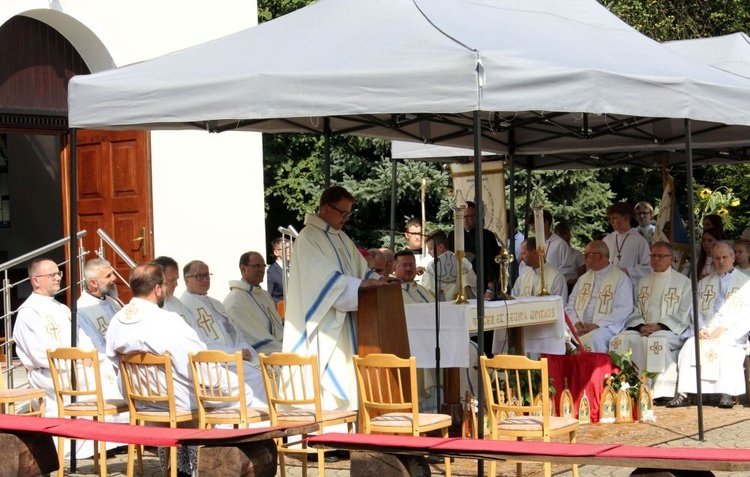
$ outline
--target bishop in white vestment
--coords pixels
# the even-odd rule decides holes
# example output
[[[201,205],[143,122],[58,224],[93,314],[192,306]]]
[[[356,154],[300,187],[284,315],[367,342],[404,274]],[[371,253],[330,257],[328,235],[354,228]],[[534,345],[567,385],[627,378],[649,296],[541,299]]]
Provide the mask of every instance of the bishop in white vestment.
[[[651,265],[654,271],[640,279],[635,290],[635,310],[626,323],[626,330],[614,337],[610,342],[610,350],[622,355],[632,350],[631,359],[640,370],[658,374],[651,383],[652,395],[655,399],[662,398],[671,398],[675,396],[677,383],[677,359],[692,322],[692,287],[689,279],[671,267],[674,252],[670,244],[663,242],[656,242],[651,248]]]
[[[229,282],[230,292],[225,298],[223,303],[229,315],[234,318],[234,322],[246,341],[259,353],[269,354],[282,351],[283,329],[283,322],[278,313],[272,296],[260,287],[265,273],[265,262],[262,256],[256,252],[245,252],[240,258],[241,280],[233,280]]]
[[[721,395],[718,407],[733,407],[731,397],[746,393],[743,365],[750,327],[750,292],[749,277],[733,268],[734,252],[731,242],[720,241],[713,245],[712,252],[715,272],[701,280],[698,288],[699,334],[701,354],[701,388],[703,393],[717,393]],[[695,393],[697,389],[695,369],[696,364],[694,336],[686,341],[679,355],[678,367],[679,373],[678,391],[682,394]]]
[[[284,329],[283,350],[307,356],[317,354],[322,388],[321,396],[323,408],[329,410],[352,410],[358,407],[357,389],[352,357],[357,351],[356,335],[358,300],[358,291],[361,286],[374,286],[382,283],[380,275],[368,268],[366,261],[350,238],[341,229],[352,213],[353,197],[343,187],[333,186],[323,191],[317,214],[306,214],[305,225],[295,242],[293,258],[290,271],[288,296]]]
[[[565,310],[572,321],[585,346],[590,351],[608,353],[610,339],[622,330],[627,319],[633,311],[633,290],[632,283],[626,274],[617,268],[609,264],[609,250],[603,241],[594,241],[587,244],[584,254],[588,271],[579,278],[571,293]]]

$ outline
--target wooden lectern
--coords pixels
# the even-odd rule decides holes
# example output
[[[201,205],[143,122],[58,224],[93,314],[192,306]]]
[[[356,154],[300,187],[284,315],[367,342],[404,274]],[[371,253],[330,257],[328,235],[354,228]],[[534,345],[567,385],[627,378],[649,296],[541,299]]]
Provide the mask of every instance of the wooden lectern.
[[[400,283],[363,288],[359,292],[357,328],[358,355],[363,356],[373,353],[390,353],[402,358],[407,358],[411,355],[408,338],[402,292]]]

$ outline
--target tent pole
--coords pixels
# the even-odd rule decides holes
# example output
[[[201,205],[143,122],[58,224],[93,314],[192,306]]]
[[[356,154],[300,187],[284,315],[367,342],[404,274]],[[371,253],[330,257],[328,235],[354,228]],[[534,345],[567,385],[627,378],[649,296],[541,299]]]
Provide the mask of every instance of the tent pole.
[[[395,251],[396,214],[397,192],[397,159],[391,157],[391,191],[390,224],[390,247],[391,251]]]
[[[694,257],[691,257],[690,264],[690,272],[692,289],[695,291],[692,295],[693,307],[693,326],[695,341],[694,339],[696,362],[696,395],[697,399],[698,437],[700,441],[704,441],[703,410],[701,376],[700,349],[699,337],[699,322],[698,301],[697,292],[698,288],[697,281],[697,262]],[[695,231],[696,227],[694,211],[694,202],[692,142],[691,124],[690,119],[685,119],[684,124],[686,144],[686,176],[688,199],[688,218],[689,223],[688,236],[689,238],[688,243],[692,245],[696,243]],[[691,251],[694,256],[694,247]]]
[[[324,160],[323,169],[325,189],[326,188],[330,187],[331,183],[331,144],[330,146],[331,134],[330,120],[327,116],[324,120]]]
[[[70,301],[71,321],[71,347],[77,347],[77,310],[78,288],[77,280],[78,270],[78,255],[77,232],[78,226],[77,213],[77,128],[71,128],[69,132],[70,148],[69,147],[70,154],[68,168],[69,202],[69,244],[68,255],[70,276],[68,280]],[[76,445],[70,445],[70,473],[76,473]]]
[[[531,179],[533,163],[533,158],[529,156],[527,165],[526,184],[526,200],[523,217],[524,229],[524,237],[529,239],[529,226],[526,219],[529,215],[531,211],[531,197],[532,181]]]
[[[482,191],[481,121],[480,112],[476,109],[473,113],[474,145],[474,163],[475,195],[474,199],[476,224],[475,229],[476,254],[477,258],[475,263],[480,264],[475,271],[477,283],[477,343],[480,356],[483,354],[484,346],[484,267],[480,265],[484,263],[483,233],[484,213]],[[478,410],[478,423],[484,423],[484,397],[483,382],[480,378],[477,386]],[[478,475],[483,475],[483,460],[478,460]],[[483,424],[478,424],[479,428],[478,437],[483,440]]]
[[[508,242],[507,245],[508,253],[515,255],[516,246],[515,239],[515,233],[517,226],[513,228],[513,223],[518,223],[515,210],[515,136],[514,131],[512,128],[509,132],[509,202],[508,213],[506,214]],[[520,257],[514,257],[513,265],[510,268],[511,274],[509,283],[506,284],[506,290],[502,291],[509,294],[511,286],[518,277],[518,261]]]

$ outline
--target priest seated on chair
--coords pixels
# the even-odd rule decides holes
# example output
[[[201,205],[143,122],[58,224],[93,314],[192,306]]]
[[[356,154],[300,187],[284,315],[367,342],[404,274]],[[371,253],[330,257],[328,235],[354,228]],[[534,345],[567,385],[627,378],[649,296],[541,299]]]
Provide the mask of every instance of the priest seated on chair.
[[[750,309],[750,284],[750,277],[733,267],[734,259],[734,251],[731,241],[718,241],[712,248],[714,272],[701,280],[698,285],[699,337],[700,343],[701,387],[703,394],[718,394],[718,408],[732,408],[734,404],[732,397],[745,393],[745,380],[743,366],[750,327],[748,316]],[[696,392],[696,362],[694,336],[686,341],[679,355],[678,364],[678,395],[666,405],[670,407],[678,407],[690,405],[692,399],[687,394]]]
[[[584,346],[588,351],[608,353],[611,338],[622,331],[627,320],[633,310],[633,287],[630,278],[618,268],[610,264],[609,249],[603,241],[591,241],[585,248],[584,257],[588,271],[579,278],[570,295],[565,311],[573,322]]]
[[[610,342],[610,350],[622,355],[631,350],[631,360],[640,370],[658,374],[650,384],[655,405],[665,404],[675,396],[677,384],[677,358],[689,330],[692,318],[692,292],[690,280],[671,267],[675,255],[672,247],[668,242],[660,241],[651,245],[650,263],[653,271],[640,279],[636,288],[634,310],[626,322],[626,330],[612,338]]]

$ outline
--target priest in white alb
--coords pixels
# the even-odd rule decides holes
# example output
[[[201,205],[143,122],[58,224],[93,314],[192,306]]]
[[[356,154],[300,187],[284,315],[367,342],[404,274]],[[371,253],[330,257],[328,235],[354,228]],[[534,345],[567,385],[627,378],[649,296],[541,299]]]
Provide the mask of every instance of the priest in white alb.
[[[641,278],[651,272],[649,243],[636,229],[631,226],[631,222],[633,215],[633,208],[627,203],[621,202],[610,205],[607,210],[607,215],[613,231],[603,239],[609,249],[610,263],[621,270],[629,276],[635,286]]]
[[[586,245],[584,255],[588,271],[579,278],[570,295],[565,311],[573,322],[584,346],[588,351],[608,353],[611,338],[622,331],[627,320],[633,310],[633,284],[625,273],[610,264],[609,250],[604,242],[596,240]]]
[[[248,402],[253,402],[257,405],[267,405],[267,399],[261,371],[258,353],[247,342],[242,334],[235,325],[235,321],[228,313],[221,302],[207,295],[209,289],[211,285],[211,275],[208,265],[199,260],[194,260],[185,265],[183,272],[187,290],[183,294],[180,299],[190,313],[191,325],[196,331],[208,349],[218,350],[228,353],[242,351],[243,357],[245,383],[252,389],[253,399],[249,394],[247,398]]]
[[[524,350],[536,356],[540,353],[565,354],[566,350],[565,341],[565,327],[564,316],[560,316],[560,318],[556,323],[524,327]],[[511,292],[512,297],[526,297],[537,296],[542,289],[541,276],[541,260],[535,236],[521,242],[521,261],[526,265],[525,270],[516,281]],[[552,265],[544,262],[545,288],[548,294],[562,297],[563,307],[567,302],[567,286],[565,277]],[[492,352],[495,354],[508,353],[507,329],[494,329]]]
[[[403,299],[405,305],[416,303],[431,303],[435,301],[434,296],[431,292],[415,281],[417,274],[417,266],[415,254],[410,250],[406,249],[398,252],[394,255],[394,263],[393,267],[394,275],[402,282],[401,286]]]
[[[245,252],[240,256],[239,264],[242,279],[229,281],[230,292],[224,299],[223,303],[229,315],[234,318],[234,323],[242,334],[247,342],[259,353],[269,354],[282,351],[283,329],[283,322],[277,311],[273,298],[270,293],[260,287],[265,273],[265,260],[258,252]]]
[[[622,355],[631,350],[631,360],[640,370],[652,373],[658,373],[650,384],[655,404],[664,404],[675,396],[677,384],[677,360],[692,321],[692,287],[689,279],[671,267],[675,255],[672,247],[668,242],[658,241],[651,246],[650,262],[653,272],[640,279],[635,290],[634,312],[628,319],[625,330],[610,340],[610,350]]]
[[[174,294],[179,281],[179,268],[178,264],[173,258],[166,256],[159,256],[152,261],[162,266],[165,278],[165,298],[163,308],[164,310],[176,313],[182,317],[185,322],[189,325],[194,321],[190,312],[180,300]]]
[[[28,372],[29,387],[46,390],[45,407],[47,417],[58,417],[57,404],[47,356],[47,350],[71,346],[71,313],[68,307],[54,298],[56,293],[60,290],[63,273],[54,261],[46,258],[40,258],[33,261],[28,268],[29,281],[33,290],[31,294],[18,309],[15,325],[13,331],[13,338],[16,344],[16,352],[21,362]]]
[[[342,229],[352,213],[354,197],[341,186],[333,186],[325,189],[321,196],[317,214],[306,214],[305,225],[294,244],[294,252],[290,272],[283,343],[283,350],[307,356],[318,355],[322,405],[325,410],[352,410],[358,407],[357,388],[352,356],[357,353],[356,329],[357,325],[358,291],[360,287],[374,286],[386,283],[382,277],[367,267],[367,263],[353,242]]]
[[[718,241],[712,248],[714,272],[701,280],[698,285],[699,337],[701,373],[701,392],[707,394],[718,394],[718,408],[732,408],[734,404],[732,396],[737,396],[745,393],[746,383],[743,367],[750,328],[750,293],[749,276],[734,268],[734,251],[731,241]],[[666,405],[670,407],[677,407],[689,405],[692,399],[687,394],[697,393],[695,343],[692,336],[685,342],[679,355],[678,364],[678,395]]]

